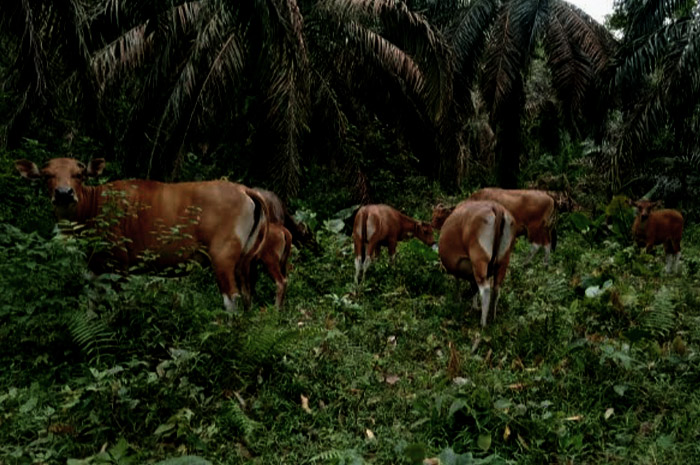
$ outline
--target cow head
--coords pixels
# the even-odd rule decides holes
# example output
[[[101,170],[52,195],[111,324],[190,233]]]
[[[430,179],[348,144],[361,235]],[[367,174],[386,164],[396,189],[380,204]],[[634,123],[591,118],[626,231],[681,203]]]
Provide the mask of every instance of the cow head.
[[[414,236],[420,240],[428,246],[432,246],[435,242],[432,225],[424,222],[417,222],[414,227]]]
[[[637,213],[641,220],[642,221],[646,221],[648,218],[652,210],[661,205],[661,201],[657,201],[653,202],[649,200],[642,199],[633,203],[633,204],[637,209]]]
[[[436,229],[441,229],[448,216],[453,212],[455,207],[448,207],[440,203],[433,208],[432,220],[431,221],[431,226]]]
[[[87,166],[76,159],[70,158],[56,158],[50,160],[40,169],[31,161],[25,159],[15,160],[15,166],[21,176],[30,179],[43,179],[46,183],[51,200],[60,218],[68,217],[75,209],[79,201],[82,190],[82,182],[85,177],[99,175],[105,167],[105,160],[101,158],[93,159]]]

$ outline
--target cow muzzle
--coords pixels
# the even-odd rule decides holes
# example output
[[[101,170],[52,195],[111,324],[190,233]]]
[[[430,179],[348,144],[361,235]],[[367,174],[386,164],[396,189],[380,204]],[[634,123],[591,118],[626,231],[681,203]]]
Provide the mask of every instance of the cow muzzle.
[[[59,187],[55,189],[52,201],[55,206],[59,206],[63,207],[71,205],[77,203],[77,197],[73,188],[69,187]]]

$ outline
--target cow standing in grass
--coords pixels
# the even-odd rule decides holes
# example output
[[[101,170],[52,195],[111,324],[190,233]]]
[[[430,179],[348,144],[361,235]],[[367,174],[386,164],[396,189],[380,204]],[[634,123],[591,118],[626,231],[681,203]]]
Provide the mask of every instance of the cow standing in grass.
[[[268,229],[266,206],[260,195],[245,186],[225,181],[166,183],[144,180],[121,180],[94,187],[82,185],[85,177],[100,175],[105,165],[104,159],[94,159],[87,166],[72,158],[55,158],[47,162],[41,169],[28,160],[16,160],[15,165],[22,177],[45,180],[58,220],[69,220],[103,229],[111,246],[107,257],[124,270],[143,262],[146,257],[155,268],[167,268],[191,259],[204,256],[209,258],[226,310],[235,311],[240,294],[237,282],[240,263],[255,255],[263,242]],[[91,268],[103,270],[106,256],[100,255],[91,260]],[[105,223],[99,218],[109,211],[116,216]]]
[[[534,190],[515,190],[495,188],[484,188],[471,195],[468,200],[489,200],[497,202],[505,207],[511,213],[517,224],[517,236],[526,235],[532,245],[532,250],[525,263],[529,263],[540,248],[545,249],[544,263],[548,264],[550,254],[556,247],[556,234],[553,227],[555,210],[554,199],[544,191]]]
[[[269,214],[269,221],[268,232],[262,245],[253,260],[260,261],[276,284],[276,297],[275,304],[278,309],[283,306],[287,285],[287,271],[293,238],[293,233],[284,225],[288,225],[299,234],[299,238],[302,242],[310,240],[304,234],[303,230],[291,217],[287,212],[278,196],[271,191],[255,188],[254,190],[265,200]],[[246,263],[243,273],[243,286],[250,290],[245,295],[251,295],[254,289],[257,276],[256,270],[250,268],[251,264]]]
[[[495,319],[499,289],[505,276],[509,262],[515,237],[516,222],[507,209],[500,204],[492,201],[476,201],[468,200],[459,204],[443,219],[445,211],[434,211],[434,216],[442,226],[438,245],[439,256],[447,272],[458,278],[469,280],[474,294],[474,306],[476,306],[476,291],[478,291],[481,302],[481,326],[486,327],[488,314],[491,310]]]
[[[358,284],[363,279],[372,259],[378,257],[381,245],[387,247],[390,259],[393,263],[398,242],[414,237],[420,240],[428,246],[432,246],[435,242],[432,228],[429,224],[418,221],[405,215],[392,207],[382,204],[375,204],[362,206],[355,214],[352,236],[354,244],[355,260],[355,283]]]
[[[678,210],[669,209],[653,210],[662,203],[643,199],[632,203],[637,209],[637,214],[632,227],[632,233],[637,244],[646,248],[647,253],[650,253],[655,245],[663,244],[666,255],[666,273],[678,272],[680,264],[681,249],[680,245],[684,223],[683,216]]]

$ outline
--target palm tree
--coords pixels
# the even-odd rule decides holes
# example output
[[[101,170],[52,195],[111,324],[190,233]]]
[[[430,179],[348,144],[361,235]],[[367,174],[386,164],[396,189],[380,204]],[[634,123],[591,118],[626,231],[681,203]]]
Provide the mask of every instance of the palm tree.
[[[542,56],[551,73],[552,84],[568,129],[576,134],[589,130],[604,116],[607,98],[604,85],[615,49],[615,42],[609,31],[578,8],[562,0],[471,0],[450,29],[458,64],[455,88],[455,99],[459,102],[469,101],[459,94],[477,86],[484,98],[496,136],[500,184],[512,187],[516,185],[522,148],[521,125],[525,103],[525,87],[533,57]],[[456,0],[449,0],[447,4],[463,3]]]
[[[689,159],[700,150],[700,7],[696,0],[621,0],[616,3],[616,21],[622,25],[622,40],[613,82],[622,112],[622,121],[617,131],[610,134],[608,174],[611,186],[616,190],[635,166],[655,157]]]
[[[131,165],[159,178],[178,165],[178,156],[187,140],[213,126],[219,129],[253,121],[263,155],[257,159],[273,177],[273,187],[284,195],[294,195],[299,183],[301,142],[311,121],[320,119],[335,126],[334,134],[342,136],[347,122],[367,113],[401,115],[403,124],[433,128],[444,118],[451,98],[450,53],[443,40],[421,16],[392,0],[346,0],[245,2],[221,0],[204,0],[195,2],[165,3],[158,8],[141,8],[138,2],[114,4],[119,9],[111,13],[121,27],[92,57],[92,64],[103,96],[128,94],[130,105],[126,118],[125,139],[130,147],[143,146],[144,126],[151,150],[146,155],[136,152]],[[387,103],[401,111],[386,112]]]
[[[12,103],[8,105],[3,124],[7,146],[17,149],[34,119],[39,119],[46,123],[68,119],[63,108],[72,107],[71,102],[78,98],[88,103],[79,109],[86,115],[85,121],[96,121],[100,118],[94,111],[97,107],[89,97],[94,94],[91,83],[89,64],[89,52],[91,41],[88,27],[92,18],[99,13],[99,8],[78,0],[70,0],[66,2],[33,2],[18,0],[7,0],[0,9],[0,48],[5,61],[1,66],[3,86],[11,97]],[[59,129],[70,133],[70,126]]]

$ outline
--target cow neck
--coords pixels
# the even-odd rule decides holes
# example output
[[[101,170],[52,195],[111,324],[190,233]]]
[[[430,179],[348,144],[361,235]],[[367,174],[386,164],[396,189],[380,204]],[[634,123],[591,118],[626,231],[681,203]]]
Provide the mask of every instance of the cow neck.
[[[417,221],[399,212],[399,218],[402,235],[406,235],[410,234],[414,232]]]
[[[94,186],[84,186],[80,186],[79,200],[76,215],[76,221],[79,223],[83,223],[93,218],[98,214],[102,193],[106,185]]]

